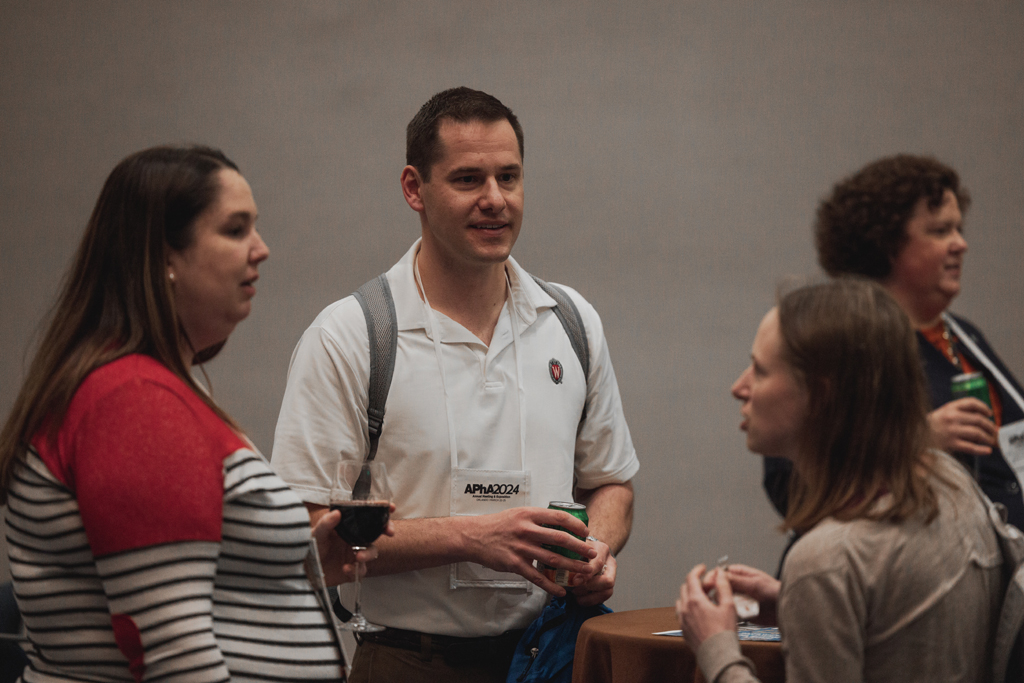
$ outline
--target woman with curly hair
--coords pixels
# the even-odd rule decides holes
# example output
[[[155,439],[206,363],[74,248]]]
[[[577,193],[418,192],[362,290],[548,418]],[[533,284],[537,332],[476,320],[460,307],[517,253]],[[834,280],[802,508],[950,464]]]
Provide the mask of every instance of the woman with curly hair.
[[[877,160],[840,182],[819,205],[815,225],[815,239],[820,265],[831,276],[853,275],[869,278],[881,284],[897,301],[912,321],[928,385],[930,405],[928,420],[935,446],[954,455],[971,471],[989,498],[1007,508],[1010,522],[1024,529],[1024,504],[1020,481],[1024,476],[1024,391],[973,323],[947,310],[961,288],[961,275],[968,246],[964,236],[963,215],[971,201],[955,170],[932,158],[902,154]],[[765,487],[778,510],[785,515],[789,465],[783,461],[765,460]],[[986,400],[953,395],[952,378],[977,371],[987,382]]]

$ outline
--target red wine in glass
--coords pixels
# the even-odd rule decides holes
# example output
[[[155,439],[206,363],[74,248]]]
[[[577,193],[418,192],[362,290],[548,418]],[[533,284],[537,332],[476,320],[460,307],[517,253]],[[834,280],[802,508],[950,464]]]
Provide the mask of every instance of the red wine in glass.
[[[390,501],[375,500],[371,501],[350,500],[331,503],[330,510],[341,510],[341,520],[335,528],[336,533],[352,547],[366,547],[372,544],[385,530],[390,516]]]
[[[356,552],[367,549],[386,530],[390,515],[391,493],[384,464],[376,461],[362,462],[343,461],[339,463],[331,493],[330,508],[341,512],[341,519],[335,528],[337,534]],[[351,619],[339,627],[345,630],[360,632],[382,631],[383,627],[368,622],[361,612],[360,597],[360,579],[361,563],[357,563],[354,585],[354,608]]]

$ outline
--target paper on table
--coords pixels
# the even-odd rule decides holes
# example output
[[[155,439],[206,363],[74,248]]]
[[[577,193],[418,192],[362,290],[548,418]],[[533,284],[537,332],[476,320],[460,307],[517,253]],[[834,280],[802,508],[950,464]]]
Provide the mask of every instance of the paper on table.
[[[780,642],[781,638],[779,631],[777,627],[766,627],[742,624],[737,627],[737,636],[739,640],[744,641],[773,642]],[[656,632],[652,635],[661,635],[679,637],[683,636],[681,630],[671,630],[669,631]]]
[[[778,642],[782,641],[778,627],[746,626],[741,625],[737,631],[738,640],[745,641]]]

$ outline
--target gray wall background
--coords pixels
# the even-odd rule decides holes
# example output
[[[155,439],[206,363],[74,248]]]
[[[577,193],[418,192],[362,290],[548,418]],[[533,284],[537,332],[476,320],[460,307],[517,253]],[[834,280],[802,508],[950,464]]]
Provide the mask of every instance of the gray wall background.
[[[418,234],[418,221],[402,200],[397,179],[404,160],[404,127],[421,103],[438,90],[462,83],[494,93],[518,113],[526,133],[526,220],[514,256],[544,279],[572,284],[593,302],[603,317],[642,469],[636,479],[636,522],[611,605],[619,610],[672,604],[687,569],[723,555],[773,571],[783,542],[760,486],[760,461],[746,451],[729,385],[746,365],[752,336],[781,276],[817,274],[809,228],[816,203],[833,182],[875,157],[902,151],[934,154],[959,169],[975,200],[966,222],[970,251],[957,311],[975,319],[1018,376],[1024,375],[1024,273],[1024,173],[1024,6],[1021,2],[756,2],[602,1],[230,2],[2,1],[0,18],[0,415],[9,412],[32,345],[106,174],[126,154],[157,143],[199,141],[221,147],[238,162],[255,190],[262,232],[273,253],[263,268],[253,313],[209,368],[216,396],[268,454],[292,346],[319,310],[393,264]]]

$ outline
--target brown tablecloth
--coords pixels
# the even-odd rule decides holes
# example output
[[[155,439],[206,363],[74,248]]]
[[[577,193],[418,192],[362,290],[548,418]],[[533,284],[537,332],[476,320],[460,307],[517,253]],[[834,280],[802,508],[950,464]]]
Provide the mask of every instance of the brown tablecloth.
[[[697,669],[695,656],[681,637],[651,635],[656,632],[679,629],[674,607],[619,612],[595,617],[584,622],[577,640],[573,669],[573,683],[678,683],[703,682],[704,678]],[[759,679],[764,683],[784,683],[784,669],[780,643],[742,642],[741,649],[755,664]]]

